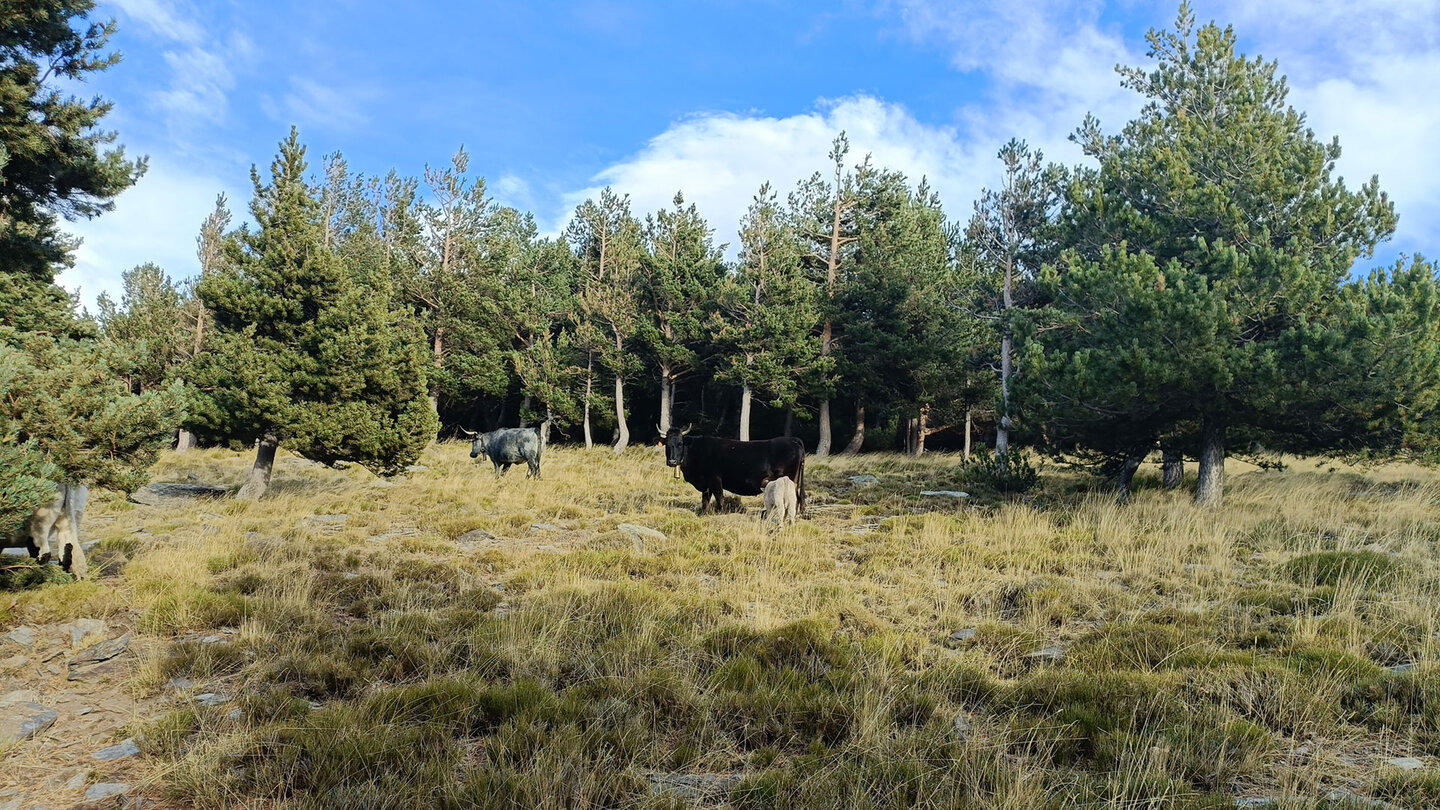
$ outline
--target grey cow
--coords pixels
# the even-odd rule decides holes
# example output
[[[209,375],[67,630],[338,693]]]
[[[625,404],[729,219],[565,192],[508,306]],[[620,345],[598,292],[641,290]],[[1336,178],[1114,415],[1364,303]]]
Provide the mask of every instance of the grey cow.
[[[472,437],[471,458],[487,456],[494,466],[497,478],[507,472],[510,466],[524,461],[528,466],[527,478],[531,477],[540,478],[540,464],[542,447],[539,428],[524,428],[502,429],[481,434],[461,428],[461,432]]]

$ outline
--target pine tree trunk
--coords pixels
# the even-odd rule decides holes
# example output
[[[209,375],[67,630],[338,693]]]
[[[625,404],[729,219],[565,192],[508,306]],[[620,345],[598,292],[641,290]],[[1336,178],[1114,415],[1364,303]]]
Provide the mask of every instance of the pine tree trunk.
[[[793,436],[794,410],[793,403],[787,407],[785,418],[783,436],[788,438]]]
[[[1170,446],[1162,446],[1162,456],[1163,484],[1166,489],[1175,489],[1180,487],[1183,481],[1184,469],[1183,454]]]
[[[1001,361],[1001,410],[997,424],[996,445],[996,457],[1003,457],[1008,454],[1009,446],[1009,440],[1008,431],[1010,426],[1009,411],[1009,382],[1011,371],[1012,335],[1007,331],[1002,338]]]
[[[965,433],[963,455],[966,461],[970,460],[972,449],[972,434],[973,430],[972,413],[972,408],[967,406],[966,410]]]
[[[257,500],[263,496],[268,489],[279,440],[272,434],[267,434],[259,443],[256,457],[248,482],[238,491],[236,498],[242,500]]]
[[[928,418],[929,414],[929,405],[921,406],[919,414],[916,440],[915,455],[920,457],[925,451],[925,444],[929,422]]]
[[[586,450],[593,450],[593,443],[590,417],[593,387],[593,351],[587,355],[586,380],[583,407],[583,433]]]
[[[438,406],[439,383],[438,372],[443,368],[444,348],[444,332],[443,327],[437,325],[432,345],[433,364],[437,374],[436,380],[431,383],[431,390],[429,398],[432,409],[438,417],[439,413]]]
[[[532,403],[532,394],[526,393],[523,398],[520,407],[518,415],[518,427],[523,428],[527,426],[527,421],[526,414],[530,408]]]
[[[196,445],[196,438],[194,434],[189,431],[182,428],[178,431],[176,445],[176,452],[183,453],[193,449]]]
[[[742,394],[739,423],[739,440],[744,441],[750,441],[750,428],[751,412],[752,392],[748,382],[744,382],[742,388]]]
[[[854,435],[841,454],[849,456],[857,454],[863,446],[865,437],[865,407],[862,401],[857,401],[855,420],[856,425]]]
[[[658,426],[662,435],[666,434],[672,426],[673,388],[674,383],[670,376],[668,365],[662,364],[660,368],[660,412]]]
[[[830,400],[826,399],[820,402],[817,419],[819,424],[819,438],[814,456],[821,458],[828,457],[832,441],[830,419]]]
[[[1128,500],[1130,496],[1130,490],[1134,475],[1141,464],[1143,457],[1138,455],[1133,455],[1126,458],[1116,477],[1116,487],[1119,498],[1123,501]]]
[[[625,420],[624,405],[624,383],[623,378],[617,375],[615,379],[615,400],[617,424],[616,442],[614,446],[614,452],[618,454],[625,450],[629,442],[629,429]]]
[[[1224,471],[1226,426],[1222,418],[1207,415],[1202,422],[1202,444],[1200,454],[1198,480],[1194,498],[1195,504],[1203,506],[1217,507],[1222,503]]]

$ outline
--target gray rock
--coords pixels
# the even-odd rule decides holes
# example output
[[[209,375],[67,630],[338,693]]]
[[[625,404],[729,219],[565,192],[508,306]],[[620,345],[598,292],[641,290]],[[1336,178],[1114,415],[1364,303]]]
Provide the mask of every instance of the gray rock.
[[[550,523],[540,522],[531,524],[531,531],[546,532],[550,532],[563,531],[563,528],[557,525]]]
[[[177,677],[169,680],[161,687],[167,690],[182,691],[190,688],[194,686],[194,682],[187,678]]]
[[[1343,802],[1348,807],[1354,807],[1367,808],[1367,810],[1403,810],[1396,805],[1382,800],[1361,796],[1343,787],[1337,787],[1327,792],[1324,798],[1332,802]]]
[[[28,550],[24,548],[5,548],[0,550],[0,555],[15,557],[21,557],[28,556]]]
[[[328,515],[314,515],[300,520],[297,525],[304,528],[315,529],[327,534],[340,532],[349,520],[349,514],[330,514]]]
[[[84,797],[86,801],[96,801],[115,796],[120,796],[129,792],[130,786],[126,783],[112,783],[106,782],[93,785],[87,789]]]
[[[483,529],[474,529],[463,534],[456,538],[456,542],[460,544],[471,544],[495,539],[494,535]]]
[[[87,638],[93,635],[105,635],[108,630],[108,625],[102,620],[86,618],[81,618],[68,625],[72,648],[77,647]]]
[[[631,523],[622,523],[617,526],[617,530],[627,534],[637,536],[645,540],[664,541],[668,539],[665,534],[655,529],[640,525]]]
[[[140,754],[140,749],[133,738],[127,738],[119,743],[102,749],[93,755],[94,759],[101,761],[111,761],[130,757]]]
[[[127,650],[133,634],[129,631],[118,637],[89,646],[76,655],[69,663],[72,668],[82,665],[106,661],[115,657]]]
[[[77,790],[83,787],[87,780],[87,773],[84,769],[77,772],[66,782],[65,787],[70,790]]]
[[[244,716],[243,710],[237,707],[238,708],[231,709],[226,715],[227,719],[233,722],[239,722]]]
[[[343,575],[343,579],[348,580],[352,580],[360,578],[361,574],[354,572],[345,572]]]
[[[952,726],[958,737],[962,740],[968,739],[973,730],[973,724],[965,715],[961,714],[956,716]]]
[[[969,627],[954,631],[950,634],[949,638],[954,641],[968,641],[974,638],[978,630],[973,627]]]
[[[1424,767],[1423,761],[1415,757],[1398,757],[1385,760],[1387,764],[1403,770],[1417,770]]]
[[[58,716],[57,710],[31,702],[21,702],[5,708],[0,714],[0,744],[21,742],[44,731],[54,724]]]
[[[207,635],[200,640],[202,644],[213,644],[222,642],[226,640],[224,636],[218,635]]]
[[[21,654],[16,654],[0,661],[0,672],[7,672],[18,669],[26,665],[30,661],[27,657]]]
[[[34,644],[35,638],[35,633],[34,629],[28,626],[20,626],[6,634],[6,638],[11,641],[22,646],[28,647]]]
[[[1394,665],[1388,667],[1389,671],[1397,673],[1402,673],[1411,671],[1416,668],[1416,664],[1413,662],[1406,662]]]
[[[222,487],[183,483],[155,483],[147,486],[129,495],[129,500],[135,503],[152,506],[163,506],[194,499],[222,498],[229,495],[229,489]]]
[[[230,700],[230,696],[222,693],[202,693],[195,698],[198,703],[205,706],[215,706],[220,705]]]
[[[970,497],[968,493],[959,491],[949,490],[924,490],[919,493],[923,496],[941,496],[962,499]]]
[[[94,707],[88,705],[84,705],[77,710],[76,713],[77,716],[84,716],[89,714],[95,711]]]
[[[694,774],[651,771],[644,774],[653,793],[657,795],[667,795],[689,801],[701,801],[714,798],[721,798],[737,787],[744,780],[740,774],[714,774],[702,773]]]
[[[861,474],[861,475],[848,476],[847,480],[852,484],[858,486],[866,486],[878,484],[880,480],[877,476],[869,474]]]
[[[1274,806],[1278,806],[1282,799],[1275,797],[1255,797],[1253,798],[1237,798],[1235,802],[1236,808],[1268,808]]]
[[[428,466],[417,464],[413,464],[406,467],[407,472],[422,472],[430,470]]]
[[[1065,655],[1065,650],[1063,646],[1057,645],[1051,645],[1028,654],[1026,657],[1033,660],[1052,662],[1062,660]]]
[[[23,803],[23,798],[14,798],[0,804],[0,810],[20,810]]]
[[[1191,573],[1197,573],[1207,571],[1212,567],[1208,564],[1186,563],[1183,567],[1186,572]]]

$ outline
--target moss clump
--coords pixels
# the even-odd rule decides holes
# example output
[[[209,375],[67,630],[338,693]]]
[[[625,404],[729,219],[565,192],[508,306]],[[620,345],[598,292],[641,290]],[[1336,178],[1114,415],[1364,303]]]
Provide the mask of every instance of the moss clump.
[[[1402,564],[1398,559],[1390,555],[1368,550],[1352,551],[1327,551],[1303,555],[1292,560],[1284,566],[1284,572],[1293,582],[1314,587],[1323,586],[1337,586],[1343,583],[1352,583],[1367,587],[1373,587],[1392,583],[1398,579],[1402,572]]]

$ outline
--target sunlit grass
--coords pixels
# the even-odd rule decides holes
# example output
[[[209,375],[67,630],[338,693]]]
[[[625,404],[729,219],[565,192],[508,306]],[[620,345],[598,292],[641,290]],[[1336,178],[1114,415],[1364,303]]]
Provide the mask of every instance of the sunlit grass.
[[[758,521],[758,497],[740,514],[697,517],[698,493],[666,469],[655,447],[615,454],[550,447],[541,481],[494,477],[459,445],[437,445],[407,477],[385,482],[358,468],[331,470],[281,454],[270,496],[260,502],[200,501],[160,509],[101,499],[87,525],[119,573],[89,584],[50,586],[21,595],[11,613],[53,620],[82,615],[131,615],[142,632],[173,642],[137,671],[133,688],[149,692],[176,675],[240,696],[238,722],[219,709],[172,717],[148,736],[157,785],[202,808],[271,801],[294,807],[472,807],[679,806],[689,800],[650,787],[656,772],[734,777],[705,801],[737,807],[1226,807],[1236,795],[1289,795],[1308,803],[1348,779],[1363,783],[1386,756],[1440,756],[1440,519],[1440,477],[1402,465],[1360,470],[1302,459],[1281,473],[1233,463],[1223,510],[1199,510],[1144,470],[1127,505],[1071,473],[1048,470],[1042,490],[1011,500],[963,481],[955,457],[860,456],[807,463],[811,519],[781,530]],[[216,450],[164,456],[154,479],[239,486],[249,457]],[[1433,789],[1433,781],[1395,777],[1373,784],[1395,802]],[[970,500],[919,496],[921,489],[969,489]],[[234,641],[205,645],[195,635],[235,627]],[[623,523],[657,529],[665,539],[627,534]],[[868,487],[847,480],[863,472],[881,479]]]

